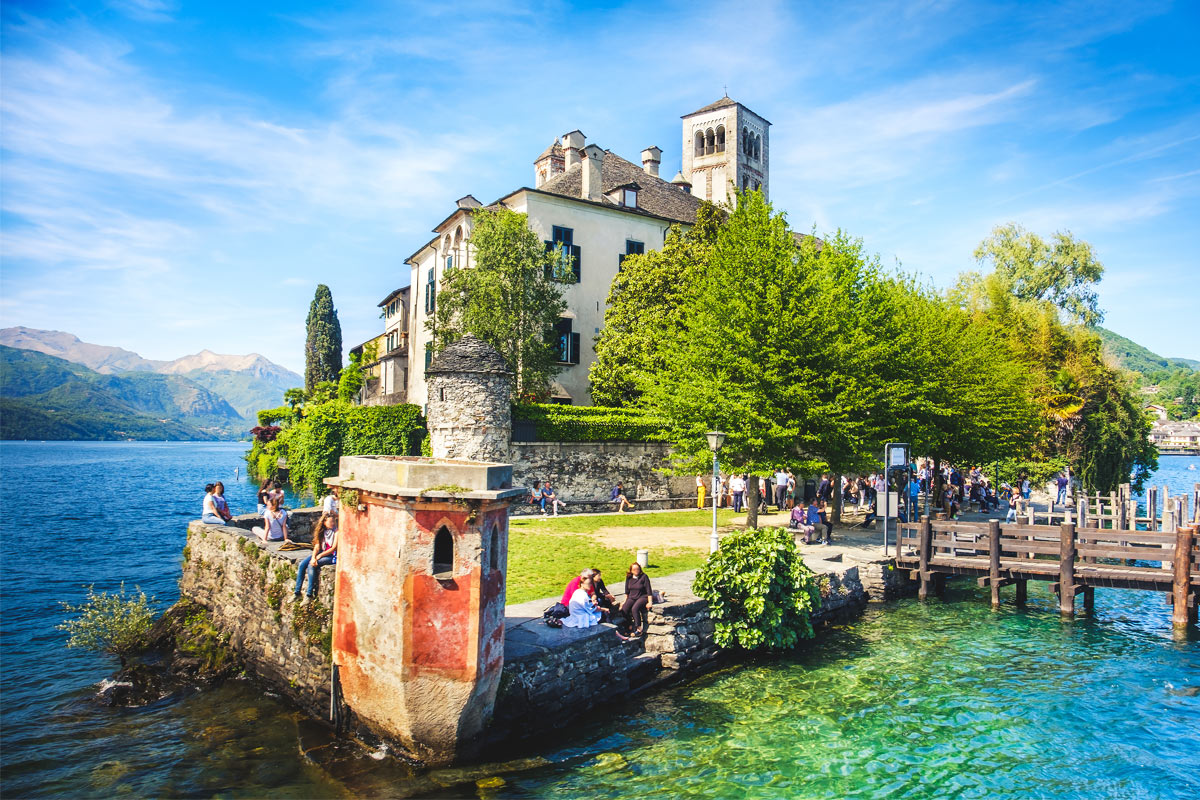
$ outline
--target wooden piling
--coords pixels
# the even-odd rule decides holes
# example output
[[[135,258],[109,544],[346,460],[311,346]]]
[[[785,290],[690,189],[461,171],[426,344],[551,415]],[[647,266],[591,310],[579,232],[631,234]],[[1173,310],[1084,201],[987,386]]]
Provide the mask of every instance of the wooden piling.
[[[1085,613],[1090,614],[1094,611],[1094,587],[1086,586],[1083,591]]]
[[[1117,500],[1117,504],[1114,510],[1116,513],[1116,518],[1114,521],[1114,529],[1125,530],[1129,528],[1128,515],[1128,508],[1127,503],[1123,497]]]
[[[1157,514],[1157,502],[1158,496],[1157,487],[1152,486],[1147,489],[1147,516],[1149,520],[1148,530],[1152,532],[1157,530],[1156,520]]]
[[[989,553],[989,572],[992,608],[1000,608],[1000,539],[1001,527],[999,519],[991,519],[989,523],[988,533]]]
[[[1173,559],[1174,565],[1172,600],[1173,605],[1172,622],[1175,630],[1183,630],[1197,621],[1197,609],[1190,582],[1190,570],[1193,544],[1196,532],[1195,525],[1180,526],[1176,534],[1175,550]]]
[[[1076,543],[1075,526],[1071,524],[1063,524],[1060,529],[1060,549],[1059,592],[1060,614],[1073,617],[1075,608],[1075,571]]]
[[[1027,602],[1027,585],[1028,581],[1024,579],[1018,579],[1015,581],[1016,587],[1016,591],[1015,602],[1018,607],[1024,607]]]
[[[920,580],[919,599],[923,601],[928,599],[932,582],[932,578],[929,565],[932,541],[932,526],[930,520],[926,519],[921,522],[919,533],[919,574]]]
[[[1088,505],[1087,500],[1081,497],[1078,501],[1077,506],[1077,517],[1076,524],[1081,527],[1086,527],[1088,523]]]

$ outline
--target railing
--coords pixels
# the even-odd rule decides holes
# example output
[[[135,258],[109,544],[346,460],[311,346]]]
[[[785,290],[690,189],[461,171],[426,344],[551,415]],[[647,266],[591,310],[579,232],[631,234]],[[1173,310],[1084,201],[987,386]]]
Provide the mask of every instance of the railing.
[[[1173,604],[1173,623],[1178,629],[1196,622],[1197,594],[1200,589],[1200,542],[1195,525],[1182,525],[1170,533],[1089,527],[1079,528],[1073,523],[1051,526],[1001,524],[998,520],[982,523],[929,521],[899,524],[895,558],[898,565],[913,567],[912,576],[920,580],[919,596],[925,600],[931,591],[941,593],[946,575],[975,575],[980,585],[990,587],[993,607],[1000,604],[1000,587],[1016,584],[1018,605],[1025,602],[1027,580],[1050,581],[1059,598],[1060,612],[1074,615],[1076,595],[1083,594],[1086,610],[1093,608],[1095,587],[1139,589],[1170,592]],[[1158,567],[1144,562],[1160,562]]]

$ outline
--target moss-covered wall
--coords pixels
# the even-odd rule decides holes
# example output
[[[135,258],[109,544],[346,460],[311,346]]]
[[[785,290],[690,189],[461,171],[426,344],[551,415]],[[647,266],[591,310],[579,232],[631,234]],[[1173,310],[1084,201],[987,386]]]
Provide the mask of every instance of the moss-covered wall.
[[[323,567],[316,602],[292,600],[298,562],[309,553],[304,550],[278,552],[277,545],[264,545],[246,528],[190,523],[180,586],[182,598],[198,603],[210,611],[215,628],[229,637],[229,643],[247,666],[314,715],[327,717],[329,708],[331,668],[330,653],[334,579],[332,566]],[[318,513],[315,509],[292,512],[292,534],[307,540]],[[258,517],[239,518],[238,522],[250,526]]]

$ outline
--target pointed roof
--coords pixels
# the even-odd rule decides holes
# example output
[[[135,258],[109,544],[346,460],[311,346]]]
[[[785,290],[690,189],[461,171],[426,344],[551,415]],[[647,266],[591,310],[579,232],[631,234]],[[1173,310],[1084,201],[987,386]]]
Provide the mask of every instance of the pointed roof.
[[[726,95],[718,100],[689,114],[684,115],[680,118],[685,118],[707,112],[726,107],[738,105],[738,104]]]
[[[460,373],[471,374],[490,374],[510,372],[504,359],[491,345],[468,332],[460,339],[446,346],[433,360],[426,372],[427,375]]]
[[[544,151],[538,157],[535,161],[540,161],[544,158],[555,155],[561,156],[564,154],[564,150],[560,143],[559,139],[556,137],[552,144]]]

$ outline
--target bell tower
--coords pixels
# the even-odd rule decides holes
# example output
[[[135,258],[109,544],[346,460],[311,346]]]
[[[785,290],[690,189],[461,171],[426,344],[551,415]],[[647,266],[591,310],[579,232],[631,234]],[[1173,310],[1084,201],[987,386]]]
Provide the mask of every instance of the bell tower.
[[[726,96],[715,102],[682,117],[682,175],[691,183],[693,196],[720,204],[732,198],[734,189],[747,190],[760,189],[769,200],[769,122],[743,105]]]

